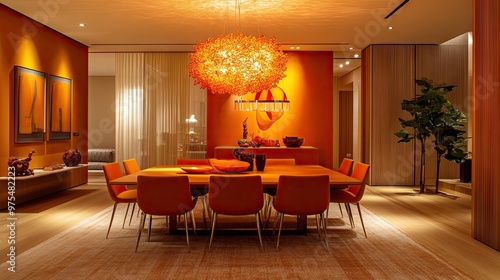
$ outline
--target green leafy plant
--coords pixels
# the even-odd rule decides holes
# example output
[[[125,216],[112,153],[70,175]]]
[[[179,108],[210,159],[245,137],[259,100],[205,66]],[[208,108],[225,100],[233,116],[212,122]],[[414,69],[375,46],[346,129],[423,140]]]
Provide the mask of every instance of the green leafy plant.
[[[416,80],[416,84],[421,87],[421,94],[410,100],[403,100],[401,106],[403,110],[409,112],[413,118],[408,120],[400,119],[402,129],[394,133],[399,139],[398,143],[406,143],[415,139],[419,141],[421,146],[420,167],[420,182],[419,180],[420,193],[425,193],[425,148],[427,139],[434,135],[433,143],[437,156],[436,193],[438,190],[438,184],[440,165],[441,159],[443,155],[447,160],[451,160],[457,162],[462,162],[467,155],[465,143],[467,139],[462,136],[466,131],[460,130],[466,120],[465,115],[451,105],[446,96],[456,86],[448,85],[434,85],[432,81],[425,78],[420,80]],[[405,128],[413,128],[412,134]]]

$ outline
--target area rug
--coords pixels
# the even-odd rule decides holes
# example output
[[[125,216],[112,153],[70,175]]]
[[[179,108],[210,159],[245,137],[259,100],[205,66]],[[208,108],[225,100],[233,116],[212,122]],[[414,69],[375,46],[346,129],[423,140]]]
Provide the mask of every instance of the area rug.
[[[0,265],[1,279],[472,279],[448,262],[418,244],[381,218],[364,208],[363,212],[368,238],[364,237],[361,226],[352,228],[341,219],[338,212],[330,211],[328,235],[329,251],[324,248],[316,233],[314,219],[310,219],[310,227],[307,235],[287,234],[281,237],[279,252],[275,250],[275,239],[270,233],[264,235],[264,250],[260,251],[258,238],[254,230],[243,234],[228,234],[221,231],[216,233],[211,253],[208,251],[209,235],[191,235],[191,253],[187,247],[184,234],[172,235],[166,234],[166,223],[164,218],[154,218],[151,242],[147,242],[147,234],[143,234],[138,252],[134,252],[137,235],[138,219],[134,217],[132,225],[121,228],[120,218],[124,213],[118,211],[109,239],[104,239],[112,209],[107,209],[19,255],[15,273],[8,272],[6,263]],[[233,217],[220,219],[220,227],[232,222],[239,218]],[[253,219],[244,217],[251,228]],[[293,224],[293,218],[288,218],[289,224]],[[199,227],[203,223],[198,219]]]

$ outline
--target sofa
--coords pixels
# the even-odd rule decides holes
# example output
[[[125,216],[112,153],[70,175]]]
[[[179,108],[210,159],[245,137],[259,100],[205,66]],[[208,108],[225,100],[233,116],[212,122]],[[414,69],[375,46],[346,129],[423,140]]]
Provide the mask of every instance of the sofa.
[[[102,166],[107,163],[110,163],[115,161],[115,149],[113,148],[89,148],[88,151],[88,170],[101,170],[102,172]]]

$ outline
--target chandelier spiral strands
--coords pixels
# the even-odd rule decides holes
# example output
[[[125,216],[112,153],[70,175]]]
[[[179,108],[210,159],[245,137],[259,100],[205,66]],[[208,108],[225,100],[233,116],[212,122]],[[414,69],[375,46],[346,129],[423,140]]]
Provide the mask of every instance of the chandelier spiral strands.
[[[190,54],[189,71],[190,76],[195,79],[195,84],[200,84],[202,89],[210,89],[213,93],[226,94],[232,94],[240,96],[249,93],[255,93],[275,87],[280,80],[285,77],[286,64],[289,58],[286,54],[281,51],[279,45],[275,44],[275,38],[266,40],[263,34],[257,38],[250,36],[245,36],[240,32],[223,35],[219,35],[215,38],[210,38],[205,41],[202,40],[198,45],[194,46],[195,52]]]

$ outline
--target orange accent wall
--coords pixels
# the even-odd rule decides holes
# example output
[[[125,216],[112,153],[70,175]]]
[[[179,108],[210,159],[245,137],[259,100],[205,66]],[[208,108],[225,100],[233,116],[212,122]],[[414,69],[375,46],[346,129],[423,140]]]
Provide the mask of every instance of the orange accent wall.
[[[283,146],[282,138],[286,136],[297,136],[305,138],[304,146],[313,146],[319,148],[319,160],[321,165],[332,168],[333,160],[333,56],[333,52],[286,52],[291,57],[287,64],[286,77],[278,84],[285,92],[290,103],[290,111],[286,112],[266,130],[260,130],[257,121],[258,117],[266,119],[265,113],[234,111],[234,104],[235,96],[209,93],[207,100],[207,156],[212,158],[214,147],[219,146],[237,146],[238,140],[242,138],[243,128],[243,122],[248,116],[248,136],[257,135],[271,139],[279,139]],[[247,94],[244,99],[254,99],[255,94]]]
[[[86,156],[87,152],[88,106],[88,51],[87,47],[4,6],[0,5],[0,102],[0,123],[2,127],[0,131],[0,176],[6,176],[8,156],[26,157],[31,148],[36,151],[30,164],[30,168],[40,167],[62,163],[62,156],[65,151],[72,148],[79,148],[84,156],[82,161],[87,162]],[[15,143],[14,114],[14,69],[16,65],[54,75],[71,79],[73,84],[72,101],[72,111],[71,132],[78,132],[80,136],[72,136],[71,140],[61,141],[50,141],[27,143]],[[47,140],[48,127],[46,122],[45,136]]]

